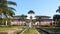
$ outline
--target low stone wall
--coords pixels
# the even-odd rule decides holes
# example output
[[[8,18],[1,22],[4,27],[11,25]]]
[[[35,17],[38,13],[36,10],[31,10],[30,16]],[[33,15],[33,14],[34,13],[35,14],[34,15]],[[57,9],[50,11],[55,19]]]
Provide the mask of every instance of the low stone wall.
[[[49,34],[60,34],[60,32],[53,32],[49,30],[40,28],[36,28],[40,30],[39,33],[41,30],[43,34],[44,31],[44,33]]]

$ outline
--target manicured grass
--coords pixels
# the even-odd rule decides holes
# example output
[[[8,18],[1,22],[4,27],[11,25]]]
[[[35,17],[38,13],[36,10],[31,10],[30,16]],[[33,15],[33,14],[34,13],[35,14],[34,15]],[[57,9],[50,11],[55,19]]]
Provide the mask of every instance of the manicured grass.
[[[19,29],[24,29],[26,27],[24,26],[10,26],[12,27],[6,26],[0,26],[0,31],[7,31],[12,29],[13,30],[18,28]]]
[[[29,28],[27,29],[26,29],[21,33],[19,34],[38,34],[39,32],[34,28]]]
[[[50,30],[54,32],[60,32],[60,27],[58,28],[47,28]]]
[[[54,32],[60,32],[60,27],[42,27],[49,30],[50,30]]]

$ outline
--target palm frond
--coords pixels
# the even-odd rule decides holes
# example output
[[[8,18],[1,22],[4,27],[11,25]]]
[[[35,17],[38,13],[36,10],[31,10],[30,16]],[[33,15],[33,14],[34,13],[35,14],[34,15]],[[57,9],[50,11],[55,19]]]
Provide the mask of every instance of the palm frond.
[[[17,6],[18,5],[14,2],[5,0],[1,0],[0,5],[0,10],[3,10],[1,11],[0,12],[2,13],[6,16],[9,15],[7,16],[12,16],[16,14],[13,12],[16,11],[14,8],[10,7],[7,6],[9,5],[13,5]],[[13,11],[13,10],[14,10],[14,11]]]
[[[8,1],[7,3],[10,5],[16,5],[17,6],[16,2]]]
[[[14,14],[15,16],[15,13],[11,10],[10,9],[8,15],[12,17],[13,17]]]
[[[7,0],[1,0],[0,5],[7,5]]]
[[[10,7],[7,7],[10,9],[16,11],[14,8]]]
[[[3,11],[3,14],[6,15],[12,16],[16,14],[14,13],[13,10],[10,9],[5,7]]]

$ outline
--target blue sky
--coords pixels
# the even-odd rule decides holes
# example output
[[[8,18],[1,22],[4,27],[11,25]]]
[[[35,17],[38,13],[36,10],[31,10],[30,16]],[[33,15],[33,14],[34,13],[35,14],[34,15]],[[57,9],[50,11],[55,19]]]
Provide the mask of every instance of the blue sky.
[[[17,7],[12,6],[16,9],[15,13],[16,15],[20,15],[23,14],[27,15],[27,14],[29,10],[33,10],[34,11],[36,15],[45,15],[43,16],[47,15],[45,16],[51,16],[51,18],[54,14],[58,14],[56,12],[56,8],[57,10],[59,5],[60,7],[60,0],[10,0],[16,2],[17,3]]]

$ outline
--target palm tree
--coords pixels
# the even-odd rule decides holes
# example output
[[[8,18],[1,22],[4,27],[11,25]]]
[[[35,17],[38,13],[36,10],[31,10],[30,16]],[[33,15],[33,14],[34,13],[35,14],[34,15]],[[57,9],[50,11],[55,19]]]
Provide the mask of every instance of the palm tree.
[[[16,3],[11,1],[3,0],[1,0],[0,7],[0,13],[4,13],[2,14],[12,16],[14,15],[13,9],[14,11],[15,9],[11,7],[8,7],[8,5],[16,5]]]
[[[40,15],[37,19],[38,22],[39,20],[39,25],[41,25],[40,21],[41,23],[41,17]]]
[[[10,5],[16,5],[14,6],[18,5],[14,2],[6,0],[0,0],[0,14],[3,18],[2,14],[6,17],[8,18],[8,16],[12,16],[15,15],[14,11],[15,9],[11,7],[7,6]],[[2,20],[2,22],[3,22],[3,21]]]
[[[25,15],[22,14],[20,17],[20,21],[21,20],[23,25],[25,24],[22,22],[26,20]]]

